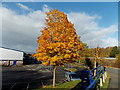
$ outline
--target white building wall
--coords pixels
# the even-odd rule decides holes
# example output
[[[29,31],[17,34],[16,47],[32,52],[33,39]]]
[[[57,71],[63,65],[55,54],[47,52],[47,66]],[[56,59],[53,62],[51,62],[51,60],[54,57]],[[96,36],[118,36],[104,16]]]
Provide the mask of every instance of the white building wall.
[[[23,60],[23,52],[13,50],[2,48],[0,48],[0,52],[1,56],[0,54],[0,60]]]
[[[16,65],[22,65],[23,63],[23,55],[24,53],[20,51],[17,51],[9,49],[4,48],[0,48],[0,65],[13,65],[14,60],[18,61],[16,63]]]

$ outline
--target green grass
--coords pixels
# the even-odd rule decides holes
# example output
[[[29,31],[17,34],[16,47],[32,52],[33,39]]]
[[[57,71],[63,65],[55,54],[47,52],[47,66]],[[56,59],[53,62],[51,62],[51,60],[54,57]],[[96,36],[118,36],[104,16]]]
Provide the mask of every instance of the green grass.
[[[63,83],[59,83],[55,85],[57,86],[53,88],[52,85],[45,86],[44,88],[36,89],[33,90],[46,90],[50,89],[55,90],[60,89],[69,90],[73,88],[79,83],[80,83],[81,80],[75,80],[77,81],[72,81]]]
[[[79,83],[80,83],[81,80],[75,80],[77,81],[73,81],[67,82],[58,86],[58,88],[73,88]]]
[[[64,68],[64,70],[71,71],[72,72],[76,72],[78,70],[75,68]]]
[[[107,89],[109,84],[110,77],[108,73],[107,72],[107,77],[105,81],[105,84],[104,82],[102,87],[99,88],[102,89]]]
[[[76,64],[73,64],[73,66],[81,67],[85,67],[84,66]]]
[[[56,84],[56,88],[72,88],[76,86],[80,81],[81,80],[75,80],[77,81],[73,81],[62,83],[60,83]],[[45,88],[52,88],[52,85],[50,85]]]

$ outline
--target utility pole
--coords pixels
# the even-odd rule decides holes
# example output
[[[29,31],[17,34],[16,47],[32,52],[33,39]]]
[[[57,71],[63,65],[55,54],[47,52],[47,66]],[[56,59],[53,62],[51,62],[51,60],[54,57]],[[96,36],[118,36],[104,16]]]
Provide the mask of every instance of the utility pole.
[[[99,47],[98,47],[96,48],[95,49],[95,59],[94,64],[94,68],[96,68],[96,66],[98,58]],[[96,74],[96,70],[94,70],[94,77]]]

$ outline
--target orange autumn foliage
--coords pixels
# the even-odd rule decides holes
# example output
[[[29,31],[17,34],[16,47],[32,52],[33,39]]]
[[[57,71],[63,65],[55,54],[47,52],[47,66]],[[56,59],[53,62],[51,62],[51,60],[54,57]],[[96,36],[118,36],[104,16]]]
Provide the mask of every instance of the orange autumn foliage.
[[[38,37],[38,40],[39,46],[37,50],[37,53],[33,55],[33,56],[37,58],[37,60],[42,61],[42,64],[47,65],[59,66],[63,66],[65,64],[74,62],[76,61],[74,60],[79,58],[78,50],[82,50],[83,46],[82,42],[80,41],[80,37],[78,37],[77,33],[76,35],[76,31],[73,24],[72,23],[68,21],[67,17],[64,13],[59,11],[55,9],[54,9],[49,12],[46,13],[47,17],[46,22],[46,27],[41,31],[42,33],[42,35]]]

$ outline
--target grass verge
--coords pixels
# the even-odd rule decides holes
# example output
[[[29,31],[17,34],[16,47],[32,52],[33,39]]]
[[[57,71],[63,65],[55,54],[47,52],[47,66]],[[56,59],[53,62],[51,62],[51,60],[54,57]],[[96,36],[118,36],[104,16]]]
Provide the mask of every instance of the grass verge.
[[[107,89],[109,84],[110,76],[107,72],[107,77],[105,81],[106,82],[102,84],[104,85],[99,88],[101,89]]]
[[[77,84],[81,82],[81,80],[75,80],[77,81],[72,81],[63,83],[59,83],[55,85],[57,86],[53,88],[52,85],[44,86],[44,88],[36,89],[33,90],[48,90],[48,89],[52,90],[50,89],[55,90],[60,89],[69,90],[75,87]]]
[[[56,84],[56,88],[73,88],[82,80],[75,80],[77,81],[73,81],[62,83],[60,83]],[[52,88],[52,85],[48,85],[50,86],[44,87],[47,88]]]
[[[75,68],[64,68],[64,70],[71,71],[72,72],[76,72],[78,70]]]

